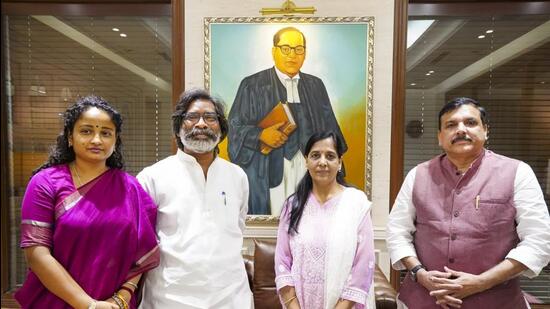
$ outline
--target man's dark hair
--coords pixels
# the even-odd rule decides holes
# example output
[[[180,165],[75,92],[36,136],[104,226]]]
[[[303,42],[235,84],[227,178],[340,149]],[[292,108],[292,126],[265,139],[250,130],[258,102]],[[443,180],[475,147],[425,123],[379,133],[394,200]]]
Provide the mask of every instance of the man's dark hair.
[[[294,27],[286,27],[281,29],[274,35],[273,40],[273,46],[277,46],[280,40],[280,37],[285,33],[291,31],[295,31],[301,34],[304,44],[304,48],[306,45],[306,39],[304,35],[301,31]]]
[[[173,132],[176,137],[176,141],[179,149],[183,150],[184,146],[179,138],[179,134],[185,114],[191,105],[193,103],[198,100],[210,101],[214,105],[217,116],[221,134],[220,142],[227,136],[228,130],[228,122],[225,116],[225,107],[223,101],[210,95],[207,91],[197,88],[183,92],[180,96],[177,102],[175,110],[172,116]],[[216,151],[218,151],[218,147],[216,145]]]
[[[471,105],[478,109],[480,113],[480,116],[483,126],[488,126],[488,115],[485,109],[475,100],[470,98],[464,97],[459,97],[455,98],[444,105],[440,111],[438,118],[439,130],[441,130],[441,119],[443,115],[447,113],[455,110],[459,108],[463,105]]]

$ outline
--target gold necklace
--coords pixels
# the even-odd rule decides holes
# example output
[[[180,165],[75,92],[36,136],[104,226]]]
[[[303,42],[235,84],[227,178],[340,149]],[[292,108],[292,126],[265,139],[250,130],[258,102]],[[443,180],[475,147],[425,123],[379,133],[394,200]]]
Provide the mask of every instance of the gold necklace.
[[[82,182],[76,166],[76,163],[73,163],[72,166],[75,173],[77,177],[77,179],[79,183],[78,187],[82,186]]]

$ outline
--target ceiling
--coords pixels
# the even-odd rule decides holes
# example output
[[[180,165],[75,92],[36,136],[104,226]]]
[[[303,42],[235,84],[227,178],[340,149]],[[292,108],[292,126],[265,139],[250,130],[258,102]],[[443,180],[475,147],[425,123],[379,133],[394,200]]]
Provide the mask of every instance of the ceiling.
[[[511,74],[533,82],[535,86],[548,86],[550,79],[550,24],[548,15],[532,15],[501,18],[476,18],[472,19],[445,17],[437,18],[430,28],[407,50],[407,89],[435,89],[441,92],[451,89],[490,72],[493,76],[493,81],[492,87],[508,84],[499,80],[508,78]],[[536,60],[538,65],[532,65]]]
[[[45,16],[9,16],[10,59],[12,66],[24,68],[26,73],[32,72],[33,78],[48,80],[49,76],[86,81],[94,77],[94,84],[98,86],[118,86],[125,89],[143,89],[143,81],[150,85],[170,94],[171,68],[171,17],[141,17],[119,16],[92,17],[72,16],[65,17]],[[127,37],[120,37],[123,32]],[[112,31],[116,27],[120,31]]]

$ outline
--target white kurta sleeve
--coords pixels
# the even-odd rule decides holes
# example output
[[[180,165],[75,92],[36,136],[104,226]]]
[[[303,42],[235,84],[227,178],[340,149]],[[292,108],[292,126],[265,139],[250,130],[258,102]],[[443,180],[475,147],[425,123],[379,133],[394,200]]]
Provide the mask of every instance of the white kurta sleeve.
[[[414,222],[416,216],[416,212],[412,200],[412,195],[416,172],[416,166],[407,175],[396,199],[388,219],[387,228],[387,237],[386,241],[390,256],[393,268],[397,270],[401,270],[406,268],[400,260],[405,257],[412,256],[417,257],[416,251],[413,244],[413,234],[416,230]]]
[[[147,172],[147,168],[146,168],[140,172],[136,177],[139,182],[143,188],[151,197],[158,206],[158,200],[157,200],[154,188],[154,182],[153,180]]]
[[[507,254],[506,258],[513,259],[523,264],[529,268],[522,274],[531,278],[537,276],[540,272],[550,261],[550,219],[548,211],[541,188],[533,171],[527,163],[521,162],[518,166],[514,183],[514,202],[516,209],[516,215],[517,231],[520,241],[518,245]]]
[[[246,225],[246,219],[248,211],[249,188],[249,185],[247,177],[245,173],[241,170],[242,174],[241,181],[241,186],[243,191],[242,198],[242,203],[240,206],[239,226],[242,232],[244,233]]]

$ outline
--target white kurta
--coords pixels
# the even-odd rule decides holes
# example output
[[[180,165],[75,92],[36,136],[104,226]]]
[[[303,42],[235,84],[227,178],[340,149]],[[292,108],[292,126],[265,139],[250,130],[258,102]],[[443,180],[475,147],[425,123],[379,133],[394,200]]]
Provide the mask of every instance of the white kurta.
[[[249,287],[241,253],[248,199],[248,183],[246,175],[239,166],[217,157],[209,167],[206,180],[200,166],[194,158],[179,150],[176,154],[144,169],[137,177],[141,184],[158,205],[157,232],[160,242],[161,259],[158,267],[148,272],[145,279],[143,297],[140,308],[160,308],[164,309],[177,308],[227,308],[244,309],[252,307],[252,295]]]

